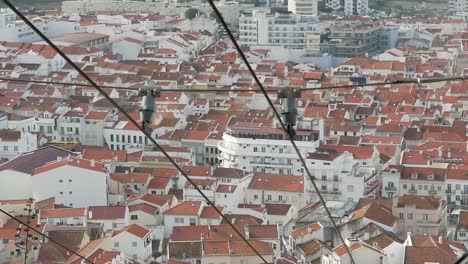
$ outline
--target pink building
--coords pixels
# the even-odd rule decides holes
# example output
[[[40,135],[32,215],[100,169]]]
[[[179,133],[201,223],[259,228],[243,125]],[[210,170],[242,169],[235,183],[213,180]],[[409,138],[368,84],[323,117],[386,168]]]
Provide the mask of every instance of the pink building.
[[[401,237],[405,237],[408,232],[419,235],[444,236],[447,228],[446,218],[447,210],[447,202],[438,198],[430,196],[426,196],[404,195],[404,196],[393,197],[392,212],[397,219],[397,226],[396,230],[398,235]]]

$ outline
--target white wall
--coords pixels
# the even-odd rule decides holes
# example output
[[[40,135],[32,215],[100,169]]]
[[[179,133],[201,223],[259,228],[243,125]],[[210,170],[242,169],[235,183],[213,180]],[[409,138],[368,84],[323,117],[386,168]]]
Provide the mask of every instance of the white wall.
[[[99,206],[107,205],[107,192],[106,173],[103,173],[94,171],[71,166],[62,166],[62,167],[32,176],[33,192],[33,197],[39,200],[43,200],[51,197],[55,197],[56,204],[62,204],[66,206],[76,207]]]
[[[145,261],[151,256],[152,252],[152,243],[150,239],[149,242],[145,247],[144,242],[145,240],[135,236],[128,232],[123,232],[113,237],[112,238],[112,249],[117,251],[121,251],[125,253],[130,259],[134,259],[146,263]],[[118,243],[118,247],[116,247],[116,242]],[[136,246],[133,246],[133,243],[136,243]]]
[[[32,197],[32,187],[31,176],[28,174],[16,171],[10,170],[0,171],[0,200],[9,200],[28,199]]]

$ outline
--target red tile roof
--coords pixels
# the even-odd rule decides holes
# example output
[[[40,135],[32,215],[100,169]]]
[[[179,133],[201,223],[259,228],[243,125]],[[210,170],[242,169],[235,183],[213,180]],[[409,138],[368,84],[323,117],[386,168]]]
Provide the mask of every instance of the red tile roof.
[[[185,201],[180,203],[165,211],[164,214],[169,215],[198,215],[203,204],[202,202],[198,201]]]
[[[40,210],[40,215],[41,219],[52,218],[58,218],[79,217],[86,217],[86,208],[63,208],[59,209],[44,209]]]
[[[151,232],[152,231],[145,228],[137,224],[132,224],[120,230],[114,232],[112,236],[114,237],[124,232],[127,232],[136,236],[142,239],[149,235]]]
[[[33,176],[48,172],[49,171],[66,166],[70,166],[79,168],[87,170],[91,170],[96,172],[105,173],[106,171],[104,167],[104,164],[90,160],[81,159],[77,158],[69,157],[68,158],[64,158],[60,160],[53,161],[41,167],[36,168],[33,173]]]
[[[304,185],[303,176],[292,176],[280,174],[273,174],[255,173],[248,187],[250,189],[273,190],[278,191],[293,192],[297,192],[301,193],[304,192]]]

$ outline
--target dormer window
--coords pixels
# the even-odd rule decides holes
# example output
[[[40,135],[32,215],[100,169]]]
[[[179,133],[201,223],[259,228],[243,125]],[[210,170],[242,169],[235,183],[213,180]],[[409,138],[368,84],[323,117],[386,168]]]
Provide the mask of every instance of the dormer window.
[[[432,173],[428,175],[428,180],[434,180],[434,174]]]
[[[411,176],[411,178],[416,180],[417,178],[418,180],[418,176],[417,172],[413,172]]]

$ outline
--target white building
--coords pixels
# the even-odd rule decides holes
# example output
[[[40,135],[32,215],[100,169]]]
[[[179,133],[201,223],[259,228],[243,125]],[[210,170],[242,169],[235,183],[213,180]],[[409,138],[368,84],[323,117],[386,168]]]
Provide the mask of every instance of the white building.
[[[350,16],[358,15],[362,16],[367,15],[369,11],[368,4],[368,0],[344,0],[344,9],[345,15]]]
[[[9,130],[0,130],[0,158],[6,158],[10,159],[15,157],[22,153],[36,150],[38,146],[38,136],[29,132],[24,132]]]
[[[66,157],[75,153],[52,146],[47,146],[31,152],[24,153],[21,155],[7,162],[0,165],[0,200],[11,200],[28,199],[32,197],[32,190],[31,175],[37,167],[40,167],[52,161],[53,162],[59,157]]]
[[[93,160],[88,160],[70,157],[64,158],[59,157],[56,161],[51,162],[35,169],[32,175],[32,187],[33,197],[38,200],[42,200],[54,197],[57,204],[72,207],[100,206],[107,205],[107,173],[104,165]]]
[[[221,167],[228,168],[236,168],[250,173],[254,172],[271,173],[294,175],[303,175],[303,169],[297,155],[286,136],[282,130],[270,127],[265,127],[260,124],[248,123],[237,123],[227,129],[223,136],[223,141],[218,144],[220,164]],[[319,133],[315,131],[297,130],[296,143],[302,155],[305,156],[310,152],[314,152],[319,143]]]
[[[376,196],[379,184],[378,183],[376,169],[372,167],[360,165],[358,161],[354,159],[353,155],[348,152],[339,153],[325,152],[319,152],[311,153],[307,158],[306,163],[313,177],[315,177],[315,181],[326,200],[343,200],[352,199],[357,202],[360,198],[367,197]],[[310,182],[307,178],[306,181],[307,182],[306,189],[307,193],[316,191]]]
[[[246,191],[245,202],[249,204],[263,204],[267,203],[288,204],[294,205],[301,208],[305,206],[308,201],[305,196],[304,191],[304,181],[302,176],[293,176],[277,174],[270,174],[256,173],[253,177]]]
[[[132,259],[140,262],[145,263],[152,257],[152,242],[150,238],[151,231],[139,225],[135,224],[132,224],[121,230],[115,231],[111,238],[112,244],[112,249],[117,251],[121,251],[125,253],[128,257]]]
[[[290,14],[269,14],[263,11],[254,11],[251,16],[244,15],[239,18],[239,29],[240,35],[238,44],[251,46],[254,45],[280,46],[288,49],[305,50],[317,50],[320,44],[320,35],[323,30],[322,25],[313,16],[305,16]]]
[[[21,20],[17,19],[16,15],[10,9],[0,9],[0,41],[21,42],[31,43],[40,40],[40,37],[28,26]],[[75,21],[53,20],[48,21],[38,17],[32,18],[32,23],[37,27],[48,37],[54,37],[59,35],[78,32],[81,30],[80,23]]]
[[[317,16],[318,14],[318,0],[289,0],[288,3],[288,11],[292,12],[294,14],[300,15]]]
[[[199,217],[203,209],[205,203],[200,201],[195,201],[191,202],[187,201],[176,205],[164,212],[164,233],[165,237],[170,237],[172,233],[174,226],[199,225]]]

